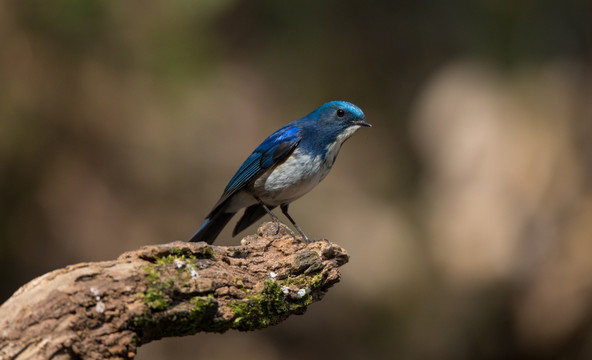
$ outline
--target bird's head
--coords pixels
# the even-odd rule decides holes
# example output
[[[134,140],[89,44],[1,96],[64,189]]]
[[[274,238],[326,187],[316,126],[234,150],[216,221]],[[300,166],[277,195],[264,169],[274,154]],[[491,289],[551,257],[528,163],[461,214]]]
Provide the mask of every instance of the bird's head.
[[[324,132],[331,133],[335,135],[341,143],[349,137],[362,126],[371,127],[371,124],[365,121],[365,117],[364,114],[360,108],[353,104],[345,101],[332,101],[324,104],[312,113],[311,115],[316,115],[318,122],[318,126],[322,128]]]

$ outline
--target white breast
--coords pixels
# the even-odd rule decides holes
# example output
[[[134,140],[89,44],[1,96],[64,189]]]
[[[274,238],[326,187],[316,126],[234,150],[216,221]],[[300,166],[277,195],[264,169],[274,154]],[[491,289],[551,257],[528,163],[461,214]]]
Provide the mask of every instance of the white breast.
[[[285,203],[289,203],[299,198],[311,190],[325,178],[334,163],[343,142],[349,138],[360,126],[352,126],[338,136],[336,140],[325,148],[326,154],[324,158],[320,156],[312,156],[297,149],[280,165],[273,167],[256,180],[252,190],[254,195],[258,197],[265,203],[272,206],[276,206]]]
[[[285,162],[271,169],[255,181],[253,189],[255,195],[268,205],[275,206],[285,203],[289,203],[299,198],[311,190],[326,176],[330,169],[330,165],[319,156],[314,157],[307,154],[303,154],[297,149]]]

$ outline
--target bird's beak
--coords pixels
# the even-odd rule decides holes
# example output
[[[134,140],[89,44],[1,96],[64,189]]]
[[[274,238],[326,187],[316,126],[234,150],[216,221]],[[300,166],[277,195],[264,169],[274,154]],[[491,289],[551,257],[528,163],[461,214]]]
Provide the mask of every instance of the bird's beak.
[[[364,120],[357,120],[359,121],[355,121],[354,124],[360,126],[368,127],[372,127],[372,125]]]

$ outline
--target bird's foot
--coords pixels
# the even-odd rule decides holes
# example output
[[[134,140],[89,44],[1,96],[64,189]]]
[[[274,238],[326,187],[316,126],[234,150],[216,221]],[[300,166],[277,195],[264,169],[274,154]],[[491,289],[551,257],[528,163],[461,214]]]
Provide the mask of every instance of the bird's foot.
[[[277,235],[280,233],[280,229],[283,227],[285,229],[289,231],[293,234],[292,230],[286,225],[284,224],[276,218],[277,221],[273,221],[276,227],[275,235]]]
[[[311,242],[311,241],[304,233],[300,233],[300,235],[302,238],[306,243],[306,244],[310,244]]]
[[[259,236],[267,237],[275,239],[283,237],[285,235],[289,235],[294,236],[294,234],[290,228],[286,225],[280,222],[279,223],[271,221],[262,224],[259,228],[258,231]]]
[[[311,241],[308,237],[295,222],[292,221],[293,224],[302,238],[307,244],[311,243]]]

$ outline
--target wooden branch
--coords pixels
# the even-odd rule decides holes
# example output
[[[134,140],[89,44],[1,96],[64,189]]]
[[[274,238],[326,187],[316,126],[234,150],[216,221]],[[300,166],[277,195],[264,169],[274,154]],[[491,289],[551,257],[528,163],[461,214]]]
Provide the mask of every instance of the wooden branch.
[[[163,337],[188,335],[200,332],[223,332],[229,329],[248,330],[258,329],[279,323],[290,315],[303,313],[308,305],[321,299],[329,288],[341,279],[338,267],[348,262],[348,255],[342,248],[327,241],[320,241],[307,244],[294,239],[289,230],[282,226],[278,229],[274,223],[267,223],[258,229],[258,235],[250,235],[243,239],[240,246],[226,247],[198,243],[176,242],[164,245],[148,246],[121,255],[117,260],[77,264],[53,271],[33,280],[22,287],[0,307],[0,359],[77,359],[134,358],[138,346]]]

